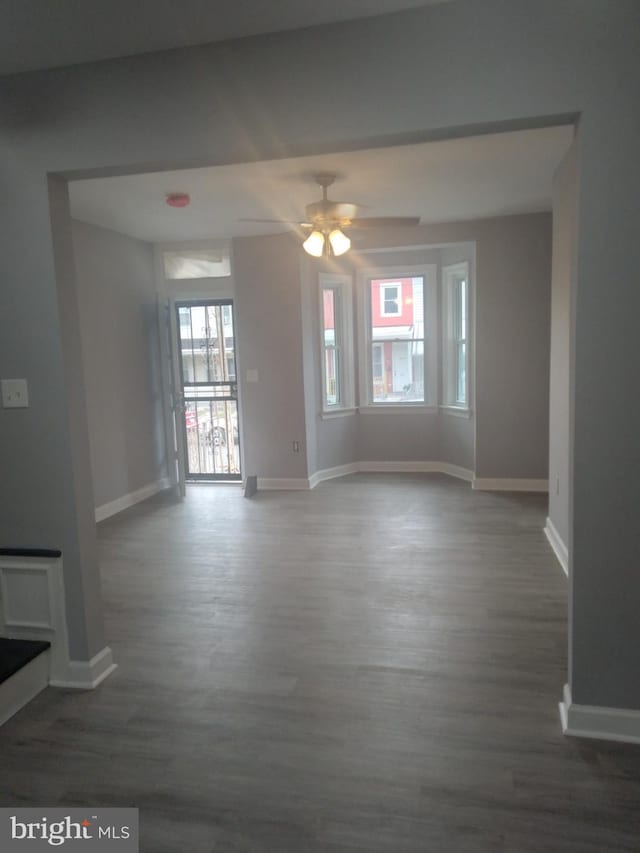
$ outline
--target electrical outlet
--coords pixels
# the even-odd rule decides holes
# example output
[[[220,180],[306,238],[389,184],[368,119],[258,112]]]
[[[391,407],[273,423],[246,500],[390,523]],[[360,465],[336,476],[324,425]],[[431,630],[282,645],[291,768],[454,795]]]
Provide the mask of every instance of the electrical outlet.
[[[299,442],[297,441],[293,441],[292,444],[293,448],[293,452],[298,453],[299,451]]]
[[[6,379],[1,381],[2,404],[4,408],[25,408],[29,406],[28,389],[26,379]]]

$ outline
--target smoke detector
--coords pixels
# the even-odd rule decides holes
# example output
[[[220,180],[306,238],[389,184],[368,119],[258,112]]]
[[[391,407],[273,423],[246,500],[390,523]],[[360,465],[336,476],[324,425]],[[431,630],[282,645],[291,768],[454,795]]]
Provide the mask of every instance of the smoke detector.
[[[167,205],[176,208],[182,208],[187,207],[190,203],[190,196],[186,193],[167,193],[165,199]]]

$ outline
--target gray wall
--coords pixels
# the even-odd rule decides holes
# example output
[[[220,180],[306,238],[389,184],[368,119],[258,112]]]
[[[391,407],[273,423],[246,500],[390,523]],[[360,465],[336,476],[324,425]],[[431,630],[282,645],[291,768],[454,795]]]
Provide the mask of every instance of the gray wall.
[[[242,425],[245,453],[244,474],[267,478],[307,478],[307,452],[305,434],[305,407],[303,383],[302,322],[299,242],[289,234],[273,237],[238,238],[233,241],[233,263],[238,343],[237,349],[242,399]],[[246,382],[246,370],[258,370],[259,382]],[[292,452],[293,441],[299,441],[299,453]]]
[[[351,464],[364,458],[360,449],[360,417],[355,413],[348,416],[328,419],[319,421],[317,406],[313,412],[318,424],[317,437],[317,454],[315,471],[323,470],[337,466]]]
[[[570,527],[569,520],[570,502],[569,498],[570,482],[570,377],[572,332],[571,328],[572,300],[575,291],[578,175],[577,147],[574,143],[554,176],[551,330],[550,415],[549,450],[549,517],[565,545],[569,547]]]
[[[438,424],[438,460],[464,468],[475,473],[475,456],[474,427],[473,416],[467,419],[450,414],[440,413]]]
[[[580,183],[575,331],[573,472],[573,556],[570,684],[576,703],[640,709],[640,684],[637,673],[640,542],[635,518],[640,499],[640,478],[633,452],[640,430],[640,402],[628,390],[637,387],[640,244],[637,236],[640,171],[637,167],[637,140],[640,136],[640,56],[637,49],[640,7],[636,0],[538,0],[533,14],[530,0],[458,0],[388,16],[337,25],[0,79],[0,182],[0,362],[4,376],[28,378],[32,401],[28,410],[0,410],[2,494],[0,541],[63,548],[65,580],[80,607],[69,613],[70,638],[76,654],[93,655],[102,618],[91,590],[97,589],[97,563],[88,550],[84,560],[77,543],[93,535],[89,517],[77,512],[84,470],[90,468],[87,441],[72,441],[71,431],[85,429],[81,403],[67,392],[72,361],[62,355],[66,324],[57,308],[56,288],[63,285],[53,255],[53,237],[65,230],[66,205],[49,206],[48,174],[101,174],[262,159],[428,139],[579,119]],[[489,471],[498,447],[481,448],[489,422],[480,406],[477,413],[478,473]],[[478,351],[477,397],[493,362]],[[520,416],[505,412],[504,425],[517,428]],[[624,417],[611,417],[624,399]],[[392,55],[399,61],[381,62],[379,57]],[[72,272],[65,286],[75,287]]]
[[[476,475],[481,478],[546,478],[548,470],[548,445],[551,247],[551,218],[547,213],[479,223],[476,258],[477,275],[479,282],[476,309]]]
[[[79,222],[73,222],[73,235],[83,359],[83,369],[89,430],[94,498],[98,507],[152,483],[167,475],[161,391],[158,328],[152,245],[108,230]]]

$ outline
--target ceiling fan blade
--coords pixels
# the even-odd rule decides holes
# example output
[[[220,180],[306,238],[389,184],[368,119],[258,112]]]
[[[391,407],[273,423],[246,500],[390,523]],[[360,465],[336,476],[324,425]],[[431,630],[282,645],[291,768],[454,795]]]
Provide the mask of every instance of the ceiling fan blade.
[[[240,218],[236,221],[242,222],[263,223],[286,224],[291,224],[304,227],[311,227],[311,223],[301,222],[297,220],[269,219],[251,218]]]
[[[371,228],[394,227],[408,227],[415,226],[420,224],[420,217],[406,216],[408,217],[374,217],[356,218],[351,221],[349,227],[356,228]]]

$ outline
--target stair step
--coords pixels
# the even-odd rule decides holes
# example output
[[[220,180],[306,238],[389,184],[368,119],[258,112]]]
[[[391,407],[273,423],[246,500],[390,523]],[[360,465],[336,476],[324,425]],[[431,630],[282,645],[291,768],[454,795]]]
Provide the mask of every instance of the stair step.
[[[37,657],[50,648],[50,643],[46,641],[39,641],[4,638],[0,637],[0,685]]]

